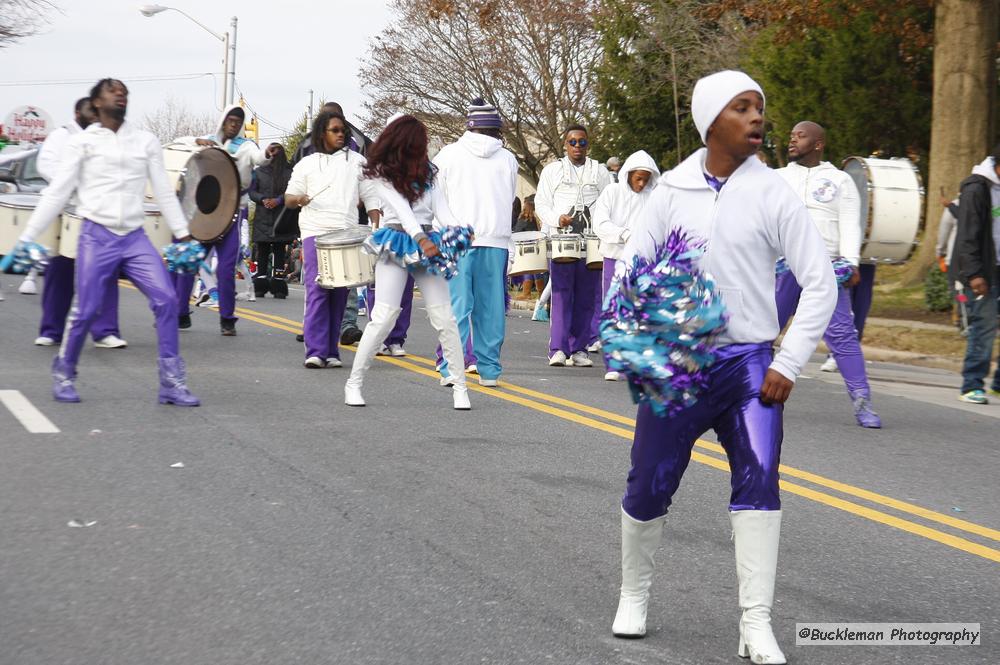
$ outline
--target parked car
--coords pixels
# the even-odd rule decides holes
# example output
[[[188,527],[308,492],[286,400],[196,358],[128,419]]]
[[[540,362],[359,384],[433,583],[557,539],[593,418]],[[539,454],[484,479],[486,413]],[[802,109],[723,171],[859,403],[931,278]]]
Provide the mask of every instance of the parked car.
[[[29,147],[19,146],[7,146],[0,153],[0,193],[37,193],[44,189],[48,183],[38,172],[36,168],[36,161],[39,148],[35,144]]]

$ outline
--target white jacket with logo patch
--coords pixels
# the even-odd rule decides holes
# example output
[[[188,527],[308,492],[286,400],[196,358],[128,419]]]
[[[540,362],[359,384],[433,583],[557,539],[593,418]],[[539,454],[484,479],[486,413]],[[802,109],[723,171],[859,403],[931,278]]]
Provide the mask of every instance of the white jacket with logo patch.
[[[859,195],[855,183],[847,173],[824,161],[812,168],[805,167],[793,162],[777,171],[792,188],[798,198],[805,204],[816,227],[823,239],[830,257],[842,256],[855,266],[859,264],[862,238]]]

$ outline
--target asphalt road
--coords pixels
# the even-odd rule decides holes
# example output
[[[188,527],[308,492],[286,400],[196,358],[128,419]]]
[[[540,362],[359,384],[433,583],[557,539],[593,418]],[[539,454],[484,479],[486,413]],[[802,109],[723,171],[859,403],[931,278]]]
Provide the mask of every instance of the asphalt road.
[[[0,304],[0,390],[20,391],[60,432],[31,434],[7,407],[0,414],[0,665],[100,664],[473,663],[738,663],[736,581],[727,509],[729,481],[725,459],[709,434],[700,444],[670,513],[653,589],[648,638],[625,642],[610,635],[619,581],[619,512],[634,410],[624,385],[603,383],[603,368],[547,368],[547,328],[516,311],[509,317],[500,389],[472,388],[473,411],[456,413],[432,374],[433,335],[422,311],[415,312],[406,358],[377,362],[366,380],[364,410],[344,407],[342,388],[349,369],[304,370],[301,345],[293,341],[301,316],[301,290],[285,301],[241,303],[237,338],[222,338],[214,311],[196,310],[193,328],[181,335],[191,388],[204,402],[197,410],[156,405],[155,341],[151,314],[139,292],[123,287],[120,309],[126,350],[85,349],[78,384],[83,404],[54,404],[47,371],[54,349],[33,347],[39,312],[38,297],[18,296],[15,276],[1,275],[6,301]],[[1000,404],[974,408],[956,402],[958,377],[952,373],[878,363],[871,365],[876,406],[886,425],[880,432],[857,428],[839,375],[820,374],[813,362],[786,407],[783,482],[784,518],[774,623],[790,663],[995,663],[1000,661],[1000,462]],[[979,622],[984,637],[977,647],[795,646],[796,622]]]

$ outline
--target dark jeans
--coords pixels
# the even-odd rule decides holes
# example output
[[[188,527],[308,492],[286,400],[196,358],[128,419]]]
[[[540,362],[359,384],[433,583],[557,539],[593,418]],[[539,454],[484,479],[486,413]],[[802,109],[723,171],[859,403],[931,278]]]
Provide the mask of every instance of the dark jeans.
[[[969,288],[965,287],[965,294],[968,299],[968,325],[967,349],[962,368],[962,393],[983,388],[990,369],[993,349],[998,327],[998,298],[1000,298],[1000,269],[998,269],[993,279],[990,293],[978,300]],[[992,389],[1000,392],[1000,370],[994,374]]]
[[[255,290],[258,296],[265,294],[270,290],[271,279],[276,276],[272,272],[276,269],[280,271],[280,279],[284,279],[283,274],[286,258],[287,243],[258,242],[254,244],[255,249],[257,268],[255,282]]]

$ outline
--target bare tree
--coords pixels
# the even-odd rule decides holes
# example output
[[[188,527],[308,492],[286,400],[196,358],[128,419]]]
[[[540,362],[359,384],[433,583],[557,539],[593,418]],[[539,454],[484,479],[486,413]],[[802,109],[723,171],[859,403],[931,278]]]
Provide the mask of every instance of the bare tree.
[[[524,176],[535,183],[545,161],[562,153],[561,128],[572,122],[592,123],[597,117],[593,73],[601,54],[592,20],[596,0],[412,0],[394,0],[395,22],[370,42],[370,51],[360,73],[361,84],[371,91],[372,101],[365,104],[367,128],[374,131],[382,127],[388,116],[401,110],[418,115],[433,134],[454,141],[463,131],[466,106],[477,95],[496,105],[507,122],[504,140],[518,159]]]
[[[153,133],[164,145],[181,136],[199,136],[210,133],[216,128],[217,120],[211,113],[205,112],[199,113],[191,110],[182,102],[173,97],[168,96],[158,110],[151,114],[145,114],[139,124],[143,128]]]
[[[6,47],[20,39],[36,34],[46,22],[46,15],[48,11],[55,9],[55,5],[48,0],[0,0],[0,48]]]

